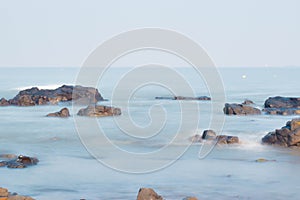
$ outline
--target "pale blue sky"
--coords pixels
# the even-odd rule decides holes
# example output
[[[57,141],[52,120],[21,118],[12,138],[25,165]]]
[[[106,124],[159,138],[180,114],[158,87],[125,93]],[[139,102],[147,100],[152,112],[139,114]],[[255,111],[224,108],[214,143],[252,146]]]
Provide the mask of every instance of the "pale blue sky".
[[[51,0],[47,1],[33,0],[0,0],[0,66],[80,66],[92,50],[96,48],[103,41],[118,33],[133,29],[145,27],[160,27],[175,30],[185,34],[203,46],[218,66],[300,66],[300,0],[209,0],[205,1],[197,0],[192,1],[158,0],[145,1],[139,0],[132,1],[128,0],[110,1],[90,0]]]

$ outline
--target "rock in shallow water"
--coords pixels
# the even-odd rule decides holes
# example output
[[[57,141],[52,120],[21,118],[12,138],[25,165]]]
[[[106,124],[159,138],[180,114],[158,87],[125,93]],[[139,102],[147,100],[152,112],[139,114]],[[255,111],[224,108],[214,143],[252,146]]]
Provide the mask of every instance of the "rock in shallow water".
[[[74,101],[78,103],[86,104],[95,103],[104,99],[102,97],[97,89],[91,87],[75,86],[70,86],[64,85],[60,87],[53,90],[47,89],[41,89],[41,90],[36,87],[20,91],[13,99],[7,100],[3,98],[1,99],[0,106],[5,106],[9,105],[22,106],[30,106],[39,105],[52,104],[56,104],[60,102]]]
[[[38,159],[34,157],[30,157],[21,155],[18,156],[8,157],[7,156],[5,160],[0,162],[0,167],[8,166],[6,167],[10,168],[25,168],[29,166],[36,165],[39,161]],[[1,157],[4,158],[6,157]]]
[[[267,113],[265,114],[278,115],[299,115],[300,113],[300,98],[296,97],[285,97],[278,96],[274,97],[270,97],[265,101],[264,105],[265,107],[263,111]]]
[[[139,192],[138,193],[137,200],[163,200],[163,198],[159,195],[151,188],[140,188]]]
[[[66,108],[61,109],[59,112],[51,113],[47,114],[47,117],[58,117],[65,118],[70,117],[70,114],[68,109]]]
[[[257,108],[255,108],[251,106],[240,104],[233,103],[233,104],[226,103],[224,108],[223,110],[224,114],[229,115],[260,115],[261,113],[261,111]]]
[[[288,121],[285,126],[280,129],[275,130],[274,132],[270,132],[262,138],[262,142],[266,144],[283,146],[286,147],[294,147],[292,146],[300,147],[300,118],[296,118],[298,119],[293,119],[292,121]]]
[[[77,115],[81,116],[96,117],[103,117],[108,116],[121,115],[121,109],[119,108],[112,107],[106,106],[94,105],[89,105],[87,108],[83,108],[78,111]]]
[[[27,196],[22,196],[15,193],[11,194],[8,190],[9,189],[3,188],[0,187],[0,200],[35,200],[31,197]]]

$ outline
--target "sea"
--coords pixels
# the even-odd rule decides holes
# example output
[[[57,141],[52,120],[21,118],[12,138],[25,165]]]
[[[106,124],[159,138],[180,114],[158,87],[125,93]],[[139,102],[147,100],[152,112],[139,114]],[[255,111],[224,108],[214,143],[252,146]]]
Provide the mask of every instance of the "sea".
[[[207,81],[205,75],[197,72],[191,67],[179,67],[172,69],[178,76],[170,82],[170,87],[164,83],[151,82],[151,78],[169,79],[168,75],[159,73],[153,69],[143,74],[143,70],[135,72],[133,77],[125,76],[133,70],[128,67],[116,67],[108,70],[98,78],[96,87],[106,100],[98,103],[100,105],[111,105],[122,109],[122,116],[98,118],[76,117],[77,110],[87,105],[72,105],[72,103],[26,107],[9,106],[0,108],[0,154],[20,154],[39,158],[39,163],[35,166],[19,169],[0,168],[0,186],[23,195],[28,195],[40,200],[59,199],[120,199],[129,200],[136,199],[139,189],[143,187],[152,188],[165,199],[180,200],[188,196],[194,196],[200,199],[222,199],[226,200],[239,199],[298,199],[300,194],[300,150],[263,145],[260,140],[266,134],[282,127],[287,121],[300,116],[255,115],[251,116],[224,116],[221,106],[216,109],[212,109],[212,101],[178,101],[154,98],[159,97],[183,96],[187,94],[184,85],[189,87],[195,96],[210,96],[215,84]],[[268,97],[281,96],[300,96],[299,76],[300,67],[229,67],[227,68],[217,68],[217,77],[223,88],[224,99],[219,101],[223,106],[225,102],[232,103],[241,103],[246,99],[252,100],[258,108],[262,109],[265,101]],[[0,75],[0,97],[12,98],[21,90],[33,87],[44,89],[52,89],[65,85],[75,85],[82,68],[70,67],[2,67]],[[191,144],[189,138],[196,134],[201,135],[204,130],[211,128],[212,120],[219,120],[219,129],[216,134],[239,136],[240,144],[221,145],[198,143]],[[44,117],[49,113],[57,111],[66,106],[72,115],[68,119]],[[202,153],[204,144],[209,147],[207,152]],[[261,158],[269,160],[269,162],[255,162]],[[139,82],[147,78],[147,83]],[[128,87],[133,86],[136,81],[136,88]]]

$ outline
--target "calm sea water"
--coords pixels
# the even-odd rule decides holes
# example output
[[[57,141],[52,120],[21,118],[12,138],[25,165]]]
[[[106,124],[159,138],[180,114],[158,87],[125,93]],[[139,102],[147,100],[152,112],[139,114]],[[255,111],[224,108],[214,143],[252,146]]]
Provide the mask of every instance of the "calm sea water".
[[[298,181],[300,174],[300,151],[272,147],[261,145],[260,140],[266,133],[282,126],[289,120],[296,116],[271,116],[267,115],[253,116],[225,116],[225,122],[222,134],[234,135],[239,137],[242,142],[238,145],[226,146],[216,146],[210,154],[204,159],[198,159],[198,153],[201,145],[193,145],[175,162],[170,166],[152,173],[140,174],[133,174],[123,173],[112,169],[102,164],[92,157],[80,141],[73,118],[64,119],[48,118],[44,117],[47,113],[56,111],[66,106],[75,114],[71,104],[62,104],[53,106],[15,107],[0,107],[0,153],[7,153],[24,154],[37,157],[41,160],[37,166],[24,169],[14,169],[0,168],[0,186],[8,188],[12,191],[32,196],[38,199],[135,199],[140,187],[151,187],[167,199],[181,199],[186,196],[196,196],[202,199],[297,199],[300,194],[300,188]],[[218,69],[223,80],[227,102],[241,102],[245,99],[252,99],[260,108],[269,96],[300,96],[299,79],[300,68],[244,68],[224,68]],[[142,88],[133,95],[130,104],[130,109],[122,108],[123,112],[129,112],[133,121],[140,126],[145,126],[151,122],[151,118],[148,114],[149,108],[157,103],[164,108],[168,115],[165,128],[155,137],[145,141],[129,140],[116,125],[113,118],[104,118],[98,120],[104,130],[108,131],[110,140],[121,148],[129,151],[147,153],[161,147],[171,139],[178,129],[180,117],[180,110],[176,101],[165,101],[155,100],[155,96],[169,96],[169,92],[158,86],[148,86]],[[0,97],[11,98],[17,94],[19,90],[36,86],[43,88],[55,88],[63,84],[74,84],[78,73],[78,68],[1,68],[0,81]],[[116,68],[111,70],[100,80],[98,88],[104,98],[111,99],[114,87],[122,75],[129,70],[125,68]],[[176,68],[177,72],[181,74],[192,86],[197,95],[209,95],[206,85],[204,80],[188,68]],[[210,102],[199,102],[201,112],[200,121],[197,132],[201,132],[209,127],[210,115]],[[185,119],[182,126],[186,125],[182,139],[172,146],[175,150],[186,144],[190,136],[195,134],[195,130],[188,126],[189,119]],[[276,162],[258,163],[254,162],[258,157],[277,161]],[[142,160],[132,160],[132,166],[142,166],[146,163]],[[102,159],[109,159],[117,162],[123,159],[116,155]],[[99,104],[110,104],[109,100]],[[124,97],[127,91],[124,87]],[[222,111],[213,114],[220,115]],[[162,158],[170,159],[167,155]],[[126,100],[121,98],[120,102]]]

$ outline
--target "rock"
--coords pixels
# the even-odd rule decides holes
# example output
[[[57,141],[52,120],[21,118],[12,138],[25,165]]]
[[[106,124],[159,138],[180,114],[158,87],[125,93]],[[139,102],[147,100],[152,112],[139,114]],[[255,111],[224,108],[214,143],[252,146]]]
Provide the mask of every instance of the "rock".
[[[0,106],[8,106],[9,104],[9,103],[5,98],[1,98],[0,101]]]
[[[195,197],[186,197],[182,200],[199,200]]]
[[[218,142],[216,143],[221,144],[234,144],[239,143],[239,138],[236,136],[219,135],[218,135],[217,138]]]
[[[202,135],[202,139],[211,140],[217,139],[216,138],[216,133],[212,130],[204,130],[203,134]]]
[[[223,110],[225,114],[230,115],[260,115],[261,113],[262,112],[258,109],[251,106],[240,104],[235,104],[237,103],[230,104],[226,103],[224,108]]]
[[[70,86],[64,85],[60,87],[53,90],[45,89],[41,89],[41,90],[36,87],[20,91],[13,99],[7,100],[2,98],[1,101],[0,106],[7,105],[25,106],[29,106],[49,104],[56,104],[60,102],[64,102],[73,101],[77,103],[81,103],[85,104],[96,103],[103,100],[102,96],[100,94],[97,89],[91,87],[75,86]]]
[[[155,97],[155,99],[166,100],[194,100],[207,101],[211,100],[211,98],[206,96],[192,97],[176,96],[172,97]]]
[[[89,105],[87,108],[83,108],[78,111],[77,115],[82,116],[97,117],[112,116],[117,115],[121,115],[121,109],[119,108],[112,107],[106,106],[94,105]]]
[[[263,111],[267,112],[266,113],[266,114],[277,115],[299,115],[300,113],[300,98],[296,97],[285,97],[277,96],[275,97],[270,97],[265,101],[264,105],[265,107]]]
[[[35,200],[31,197],[27,196],[22,196],[15,193],[11,193],[5,188],[1,188],[0,186],[0,200]]]
[[[254,104],[254,102],[250,100],[247,99],[241,104],[246,105],[250,105]]]
[[[262,158],[258,158],[260,159],[256,159],[255,162],[263,163],[264,162],[276,162],[276,160],[270,160]]]
[[[198,134],[195,135],[189,138],[190,141],[194,143],[201,143],[202,141],[202,136],[201,136]]]
[[[70,117],[70,114],[68,108],[64,108],[62,109],[58,112],[52,113],[47,114],[47,117],[60,117],[65,118]]]
[[[300,145],[300,119],[298,118],[299,119],[294,119],[290,121],[287,122],[285,126],[280,129],[275,130],[274,132],[270,132],[265,136],[262,138],[262,142],[266,144],[283,146],[286,147],[299,147]]]
[[[139,192],[138,193],[137,200],[162,200],[164,199],[153,190],[154,189],[148,188],[140,188]]]
[[[35,165],[40,161],[37,158],[31,157],[20,155],[17,157],[13,157],[13,159],[5,160],[6,161],[1,161],[0,164],[1,167],[6,166],[9,168],[25,168],[29,166]]]

